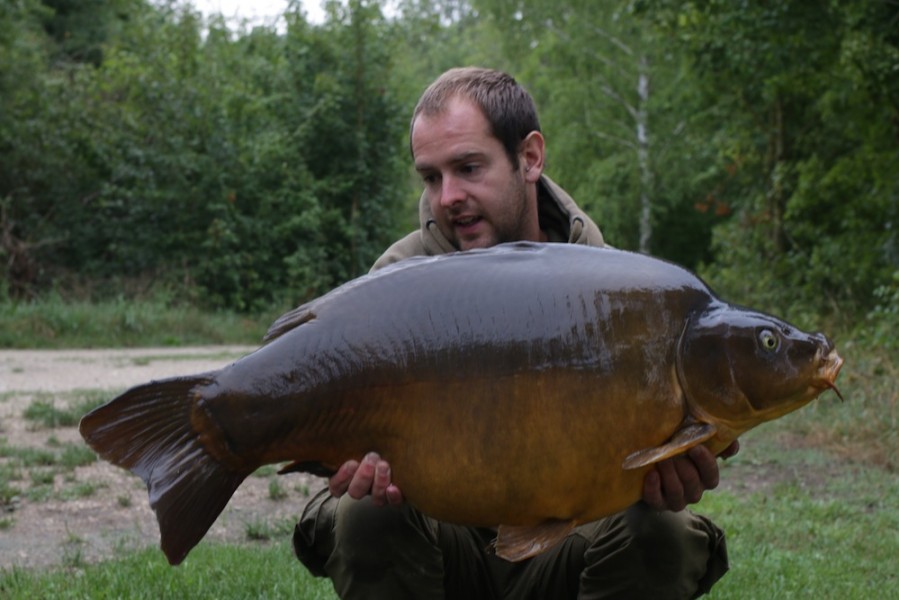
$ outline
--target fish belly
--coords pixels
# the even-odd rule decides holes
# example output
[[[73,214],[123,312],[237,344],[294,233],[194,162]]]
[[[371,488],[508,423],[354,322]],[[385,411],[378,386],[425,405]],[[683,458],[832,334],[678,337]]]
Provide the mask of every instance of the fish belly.
[[[639,499],[646,469],[626,470],[621,467],[625,457],[637,450],[662,443],[683,420],[683,410],[673,389],[664,386],[636,389],[630,377],[611,378],[557,369],[551,371],[487,379],[468,379],[435,383],[421,382],[377,391],[366,390],[356,399],[328,400],[329,409],[319,411],[315,427],[299,426],[276,451],[281,460],[321,463],[330,469],[375,450],[391,464],[392,478],[410,503],[438,520],[479,526],[528,525],[554,519],[586,522],[622,510]]]

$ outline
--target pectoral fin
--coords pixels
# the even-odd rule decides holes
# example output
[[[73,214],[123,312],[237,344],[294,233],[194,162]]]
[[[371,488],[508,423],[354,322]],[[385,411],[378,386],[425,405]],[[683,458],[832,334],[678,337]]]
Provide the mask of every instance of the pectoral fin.
[[[634,469],[659,462],[668,458],[684,453],[690,449],[712,438],[717,432],[717,428],[714,424],[702,423],[693,423],[683,427],[676,432],[669,441],[661,446],[639,450],[629,455],[624,461],[622,465],[624,469]]]
[[[499,526],[497,538],[494,543],[494,551],[497,556],[511,562],[521,561],[539,554],[563,540],[575,526],[575,522],[571,520],[567,521],[552,519],[534,526]]]

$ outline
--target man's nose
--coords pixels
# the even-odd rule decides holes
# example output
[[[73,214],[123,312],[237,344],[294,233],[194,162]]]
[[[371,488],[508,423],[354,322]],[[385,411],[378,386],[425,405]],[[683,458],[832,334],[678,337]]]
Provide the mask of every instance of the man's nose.
[[[450,175],[445,175],[442,180],[440,203],[443,207],[447,208],[465,199],[465,194],[462,183],[457,177]]]

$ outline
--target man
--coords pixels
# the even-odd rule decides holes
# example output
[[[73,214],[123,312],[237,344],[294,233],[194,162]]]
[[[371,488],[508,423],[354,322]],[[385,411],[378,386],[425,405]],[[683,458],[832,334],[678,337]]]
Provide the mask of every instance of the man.
[[[402,491],[391,483],[390,464],[374,453],[343,465],[329,481],[329,488],[310,502],[295,532],[294,543],[298,558],[316,575],[329,576],[341,598],[387,599],[478,598],[546,599],[577,598],[687,598],[705,592],[728,569],[723,533],[706,518],[682,510],[718,484],[717,459],[701,445],[688,455],[663,462],[645,477],[643,501],[620,514],[576,528],[562,543],[535,557],[515,564],[504,561],[486,551],[493,531],[437,522],[403,503]],[[394,243],[374,265],[373,270],[410,256],[439,254],[521,240],[604,245],[600,230],[566,193],[543,174],[545,147],[532,97],[508,75],[490,70],[470,68],[448,70],[424,92],[413,114],[410,135],[412,156],[425,188],[420,204],[421,229]]]

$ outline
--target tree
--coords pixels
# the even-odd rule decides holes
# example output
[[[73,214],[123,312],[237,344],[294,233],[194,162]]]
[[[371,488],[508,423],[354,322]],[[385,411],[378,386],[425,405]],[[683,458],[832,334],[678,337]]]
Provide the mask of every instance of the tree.
[[[684,65],[680,55],[670,49],[658,36],[651,22],[625,2],[598,4],[580,1],[550,3],[539,0],[523,0],[513,3],[484,0],[475,4],[489,14],[503,32],[508,56],[525,57],[515,65],[515,72],[537,98],[547,138],[550,175],[558,179],[600,223],[608,239],[616,245],[655,253],[692,266],[706,256],[714,214],[697,214],[693,196],[685,189],[683,140],[686,130],[697,124],[690,120],[694,98],[683,92]],[[677,236],[667,233],[676,226]]]
[[[804,312],[835,310],[855,313],[871,308],[872,290],[888,281],[896,269],[895,233],[899,129],[896,78],[886,74],[899,68],[897,9],[888,3],[838,1],[822,4],[795,0],[774,4],[668,2],[652,6],[652,12],[670,35],[669,39],[691,53],[696,80],[721,119],[713,144],[730,169],[719,176],[718,186],[726,189],[725,200],[738,209],[738,217],[716,230],[716,263],[706,272],[738,297],[756,297],[782,312],[789,304]]]
[[[99,61],[61,62],[55,58],[53,38],[42,25],[49,14],[35,2],[15,13],[19,27],[9,31],[3,46],[20,63],[37,67],[23,79],[4,78],[1,155],[5,167],[0,175],[0,232],[6,248],[18,255],[16,272],[37,272],[13,291],[35,290],[77,278],[94,290],[129,279],[152,285],[187,284],[188,293],[205,304],[249,310],[275,303],[302,301],[364,271],[394,235],[396,206],[404,185],[397,156],[402,152],[400,113],[391,91],[390,64],[379,39],[386,27],[374,3],[353,2],[346,10],[335,4],[329,24],[313,28],[297,12],[289,14],[290,30],[286,36],[265,27],[231,29],[220,16],[205,24],[199,13],[178,1],[151,5],[135,1],[117,31],[107,35]]]
[[[55,48],[53,55],[55,61],[67,61],[91,64],[98,67],[102,62],[104,45],[115,37],[137,4],[134,0],[41,0],[43,6],[49,9],[43,12],[42,25],[47,34],[52,38]]]

